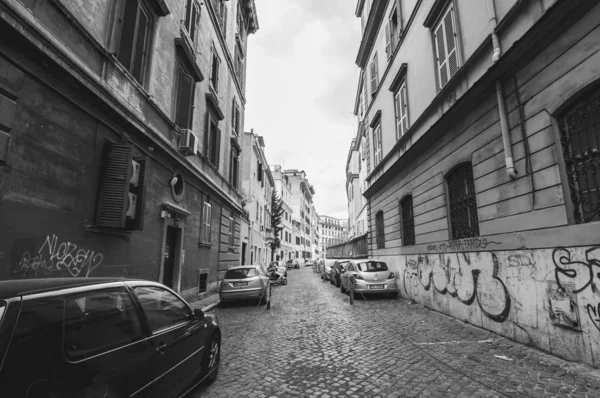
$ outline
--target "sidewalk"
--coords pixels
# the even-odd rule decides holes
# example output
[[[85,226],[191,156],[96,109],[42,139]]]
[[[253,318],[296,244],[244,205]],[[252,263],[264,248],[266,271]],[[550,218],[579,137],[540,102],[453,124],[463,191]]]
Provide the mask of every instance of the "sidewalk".
[[[200,309],[205,312],[211,311],[217,307],[220,303],[219,296],[218,292],[214,291],[211,291],[204,294],[197,299],[193,301],[188,301],[192,308],[196,309]]]

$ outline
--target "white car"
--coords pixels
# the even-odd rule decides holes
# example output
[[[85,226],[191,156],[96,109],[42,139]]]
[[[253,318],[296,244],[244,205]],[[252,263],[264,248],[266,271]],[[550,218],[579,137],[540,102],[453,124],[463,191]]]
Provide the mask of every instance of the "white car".
[[[349,290],[351,283],[355,293],[362,294],[382,294],[389,295],[396,299],[398,295],[398,287],[395,273],[390,270],[385,262],[371,259],[365,259],[363,260],[354,260],[350,261],[341,277],[340,291],[344,293]]]

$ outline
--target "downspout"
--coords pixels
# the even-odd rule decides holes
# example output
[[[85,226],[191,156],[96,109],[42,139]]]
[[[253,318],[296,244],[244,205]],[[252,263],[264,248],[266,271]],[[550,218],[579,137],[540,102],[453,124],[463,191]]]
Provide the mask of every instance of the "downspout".
[[[514,166],[508,119],[505,103],[502,83],[500,79],[495,81],[496,87],[496,91],[501,128],[503,143],[505,154],[505,160],[507,172],[511,179],[516,179],[518,173]],[[487,0],[488,11],[490,19],[489,21],[494,53],[493,51],[492,63],[495,63],[499,60],[502,53],[499,40],[496,33],[497,23],[497,19],[495,11],[494,0]]]

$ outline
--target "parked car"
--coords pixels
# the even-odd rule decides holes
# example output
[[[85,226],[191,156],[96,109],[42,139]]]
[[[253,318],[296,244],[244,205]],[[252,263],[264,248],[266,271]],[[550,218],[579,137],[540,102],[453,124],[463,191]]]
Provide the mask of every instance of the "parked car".
[[[315,263],[311,260],[306,260],[305,264],[304,265],[305,267],[310,266],[311,266]]]
[[[320,268],[320,275],[322,280],[329,281],[331,268],[334,264],[336,260],[328,259],[330,260],[325,260],[324,264]]]
[[[366,260],[351,260],[347,265],[345,271],[341,276],[341,282],[340,289],[342,293],[346,292],[350,287],[351,282],[355,292],[365,294],[386,294],[396,298],[398,295],[398,287],[395,273],[389,270],[387,264],[381,261],[370,259]]]
[[[319,272],[320,261],[316,261],[318,262],[313,262],[312,267],[312,271],[316,273],[320,273]]]
[[[345,269],[349,262],[349,260],[340,259],[335,261],[333,266],[331,268],[330,273],[330,277],[329,279],[331,284],[333,284],[337,287],[340,287],[341,283],[341,276],[345,270]]]
[[[219,364],[221,344],[221,332],[216,318],[197,309],[193,310],[187,302],[170,289],[156,282],[110,278],[51,278],[39,279],[0,281],[0,384],[3,397],[129,397],[133,395],[147,397],[179,397],[197,385],[203,377],[209,382],[216,379]]]
[[[269,277],[263,268],[259,265],[245,265],[233,267],[227,270],[219,287],[220,306],[225,306],[230,303],[235,301],[258,300],[262,303],[266,303],[269,283]]]

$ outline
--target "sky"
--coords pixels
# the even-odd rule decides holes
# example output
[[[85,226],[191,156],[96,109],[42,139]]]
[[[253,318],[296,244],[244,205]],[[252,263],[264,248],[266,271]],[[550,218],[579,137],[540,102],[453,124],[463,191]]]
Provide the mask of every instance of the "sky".
[[[255,0],[260,30],[249,36],[247,62],[247,99],[244,128],[264,137],[266,158],[270,166],[280,164],[285,169],[304,170],[315,191],[313,199],[318,214],[347,219],[348,215],[345,188],[345,166],[352,139],[357,131],[353,111],[359,72],[355,60],[360,42],[360,19],[354,16],[356,0]]]

